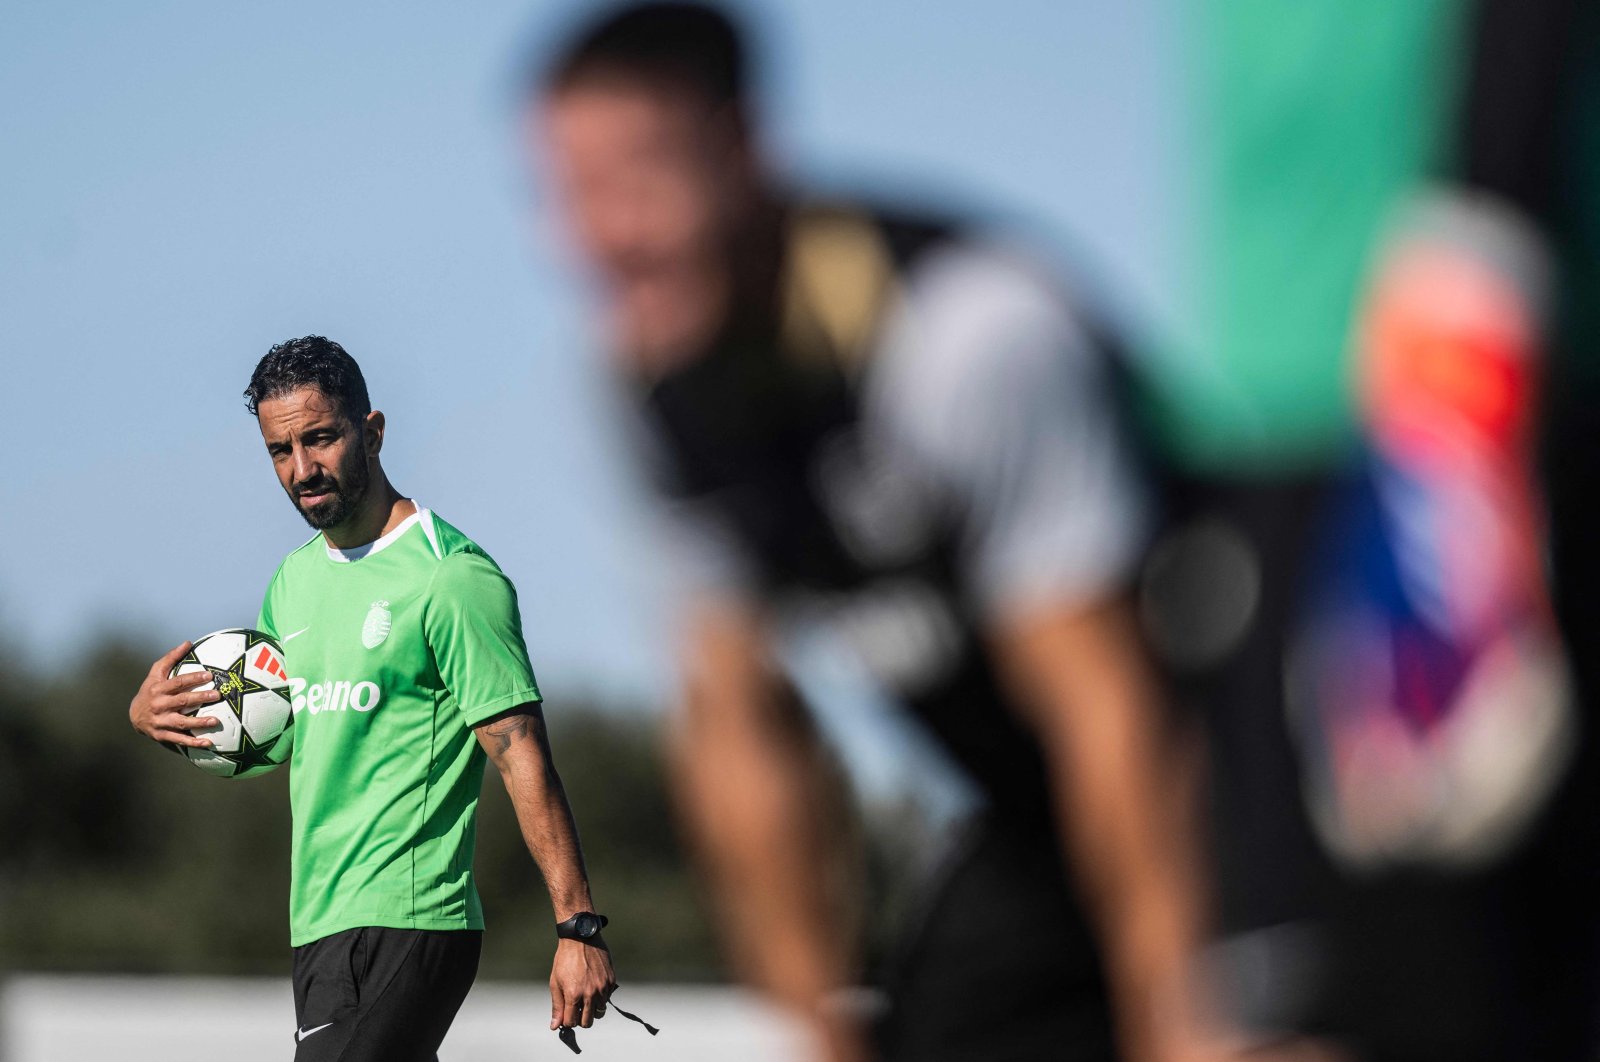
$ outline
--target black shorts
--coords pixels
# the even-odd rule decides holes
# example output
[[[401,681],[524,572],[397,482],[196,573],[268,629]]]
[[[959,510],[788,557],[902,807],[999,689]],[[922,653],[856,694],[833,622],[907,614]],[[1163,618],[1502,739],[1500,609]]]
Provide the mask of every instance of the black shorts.
[[[926,898],[921,915],[884,972],[888,1009],[876,1029],[879,1052],[887,1062],[1117,1062],[1111,1017],[1097,949],[1074,898],[1075,891],[1063,867],[1056,836],[1048,824],[1021,829],[992,814],[971,824]]]
[[[340,932],[294,949],[293,986],[297,1022],[295,1062],[436,1062],[436,1052],[475,978],[482,944],[481,930],[441,931],[365,927]]]

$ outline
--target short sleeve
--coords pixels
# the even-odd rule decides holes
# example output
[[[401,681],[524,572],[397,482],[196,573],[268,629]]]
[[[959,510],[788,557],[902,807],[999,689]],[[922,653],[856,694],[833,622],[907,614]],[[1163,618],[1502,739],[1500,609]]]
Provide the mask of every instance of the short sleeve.
[[[467,551],[448,555],[440,562],[430,586],[424,617],[425,636],[441,679],[454,698],[467,726],[475,726],[499,712],[541,699],[526,649],[514,586],[492,561],[481,553]]]
[[[965,249],[931,265],[912,287],[889,342],[884,383],[875,396],[894,447],[918,474],[936,484],[959,514],[962,579],[979,607],[991,615],[1045,605],[1087,603],[1117,591],[1129,578],[1145,541],[1146,504],[1131,445],[1109,376],[1108,357],[1065,299],[1018,262],[996,252]]]

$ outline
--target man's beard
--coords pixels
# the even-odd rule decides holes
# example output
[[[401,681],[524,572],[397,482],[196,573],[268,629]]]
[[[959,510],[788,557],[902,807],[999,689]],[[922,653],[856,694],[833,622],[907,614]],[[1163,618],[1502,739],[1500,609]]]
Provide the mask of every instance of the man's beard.
[[[290,491],[291,499],[297,510],[312,528],[320,531],[339,526],[352,516],[367,491],[370,479],[364,451],[350,468],[343,471],[339,480],[325,474],[293,485]],[[309,508],[301,504],[301,496],[320,493],[329,495],[327,499]]]

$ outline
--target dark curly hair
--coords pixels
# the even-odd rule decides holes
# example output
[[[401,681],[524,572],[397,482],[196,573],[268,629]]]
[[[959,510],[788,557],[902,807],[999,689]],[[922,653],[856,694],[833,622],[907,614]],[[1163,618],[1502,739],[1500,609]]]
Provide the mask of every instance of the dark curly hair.
[[[345,416],[353,423],[360,423],[372,409],[361,368],[341,345],[322,336],[311,335],[278,343],[259,361],[244,392],[247,410],[257,416],[260,402],[306,387],[314,387],[337,402]]]
[[[694,90],[715,106],[739,105],[747,98],[748,57],[743,33],[728,13],[711,4],[694,0],[649,0],[608,10],[575,28],[553,58],[529,63],[528,92],[534,96],[559,93],[592,74],[633,76]]]

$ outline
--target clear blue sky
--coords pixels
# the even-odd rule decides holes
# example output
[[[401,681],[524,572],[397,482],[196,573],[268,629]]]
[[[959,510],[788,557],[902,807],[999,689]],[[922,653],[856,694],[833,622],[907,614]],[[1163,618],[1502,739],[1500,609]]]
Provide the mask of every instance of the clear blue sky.
[[[477,3],[57,3],[11,0],[0,11],[0,434],[0,491],[11,539],[0,553],[0,632],[35,659],[58,662],[101,629],[129,626],[162,647],[217,627],[249,624],[277,560],[310,534],[278,490],[239,394],[255,361],[274,341],[314,331],[340,340],[361,362],[390,426],[385,463],[396,483],[478,538],[520,586],[529,643],[548,694],[593,692],[653,700],[662,688],[650,541],[635,527],[629,482],[604,430],[607,413],[581,292],[518,144],[510,81],[522,46],[584,5],[481,0]],[[1128,301],[1157,310],[1168,304],[1166,37],[1157,0],[962,3],[901,0],[771,0],[746,4],[772,40],[770,113],[775,148],[791,171],[849,188],[940,190],[1071,235]]]

